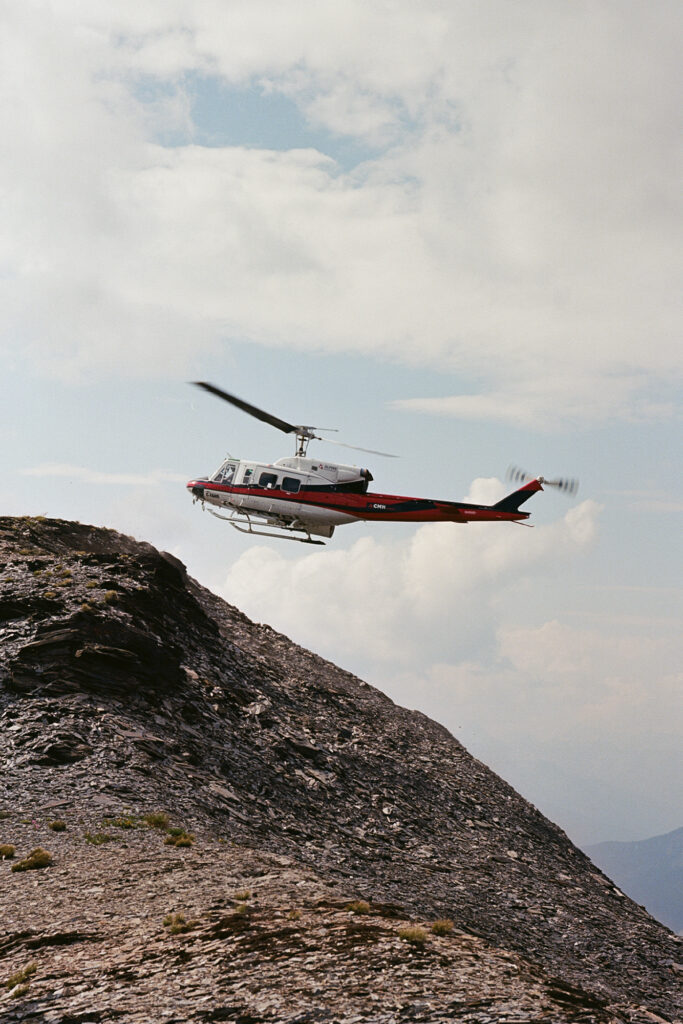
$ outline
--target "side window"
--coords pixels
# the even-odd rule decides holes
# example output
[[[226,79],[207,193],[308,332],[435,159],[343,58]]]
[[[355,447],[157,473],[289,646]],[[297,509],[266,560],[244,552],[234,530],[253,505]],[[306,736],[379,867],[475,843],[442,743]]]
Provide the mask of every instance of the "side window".
[[[284,477],[282,483],[282,489],[289,492],[295,493],[299,491],[300,487],[300,480],[295,478],[288,477]]]
[[[266,488],[274,488],[277,483],[277,475],[270,473],[261,473],[259,480],[259,486]]]

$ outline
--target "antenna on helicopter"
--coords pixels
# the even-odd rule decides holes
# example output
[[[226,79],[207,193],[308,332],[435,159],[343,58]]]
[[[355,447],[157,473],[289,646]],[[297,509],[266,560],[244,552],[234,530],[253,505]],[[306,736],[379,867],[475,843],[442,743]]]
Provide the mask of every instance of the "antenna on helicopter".
[[[302,457],[306,455],[308,445],[311,440],[318,440],[355,450],[386,457],[398,457],[391,454],[347,444],[324,437],[314,431],[321,430],[335,431],[335,428],[321,428],[304,425],[295,425],[281,419],[207,382],[192,382],[193,384],[235,406],[250,415],[286,433],[296,435],[296,455]]]
[[[561,478],[553,480],[546,479],[542,476],[535,477],[518,467],[513,466],[509,466],[506,475],[507,479],[514,482],[526,482],[536,479],[544,486],[549,486],[554,487],[565,493],[569,496],[573,496],[578,492],[579,481],[574,478]]]

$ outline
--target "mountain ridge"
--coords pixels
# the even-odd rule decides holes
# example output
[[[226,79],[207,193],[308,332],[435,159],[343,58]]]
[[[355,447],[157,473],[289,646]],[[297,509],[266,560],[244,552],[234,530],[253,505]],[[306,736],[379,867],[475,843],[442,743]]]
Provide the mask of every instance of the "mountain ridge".
[[[616,879],[620,887],[634,900],[645,905],[651,914],[673,930],[679,932],[683,931],[683,826],[663,834],[636,841],[609,841],[584,847],[586,852],[600,868]]]
[[[0,712],[5,770],[0,781],[0,806],[10,809],[14,837],[29,836],[18,812],[36,817],[36,835],[49,837],[47,815],[64,806],[90,829],[102,815],[132,814],[139,826],[146,813],[162,808],[186,824],[223,863],[226,843],[242,857],[285,858],[282,868],[316,880],[323,902],[361,897],[390,915],[381,921],[439,918],[451,918],[463,943],[476,941],[515,959],[517,973],[543,978],[543,998],[559,1020],[671,1020],[680,1012],[680,942],[616,888],[560,830],[464,748],[443,726],[399,706],[363,681],[250,619],[188,577],[179,560],[112,531],[54,520],[4,518],[0,520],[0,547],[8,564],[0,580],[3,645],[0,657]],[[525,1019],[471,1008],[438,1017],[438,1007],[387,1020]],[[70,826],[65,840],[77,885],[85,855],[99,857]],[[144,850],[154,832],[133,828],[125,841]],[[208,869],[198,849],[163,855],[197,859],[196,880]],[[5,891],[27,883],[0,864]],[[257,1016],[249,1006],[244,1012],[259,1020],[296,1020],[295,1016]],[[348,1016],[311,1016],[310,1020],[351,1020]],[[357,1020],[380,1020],[376,1005],[371,1011]],[[16,915],[14,936],[22,932],[22,915]],[[507,968],[495,975],[503,992]],[[39,928],[40,911],[27,911]],[[204,906],[205,925],[213,911]]]

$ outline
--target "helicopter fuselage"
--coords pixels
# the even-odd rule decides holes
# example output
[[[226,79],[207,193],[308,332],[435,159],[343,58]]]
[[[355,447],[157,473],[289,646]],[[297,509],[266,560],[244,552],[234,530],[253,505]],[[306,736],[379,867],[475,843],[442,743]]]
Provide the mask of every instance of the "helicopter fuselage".
[[[534,480],[519,491],[519,500],[506,503],[507,499],[493,506],[375,493],[367,491],[373,475],[367,470],[294,455],[269,464],[227,458],[213,477],[190,480],[186,486],[196,499],[227,512],[229,523],[246,523],[253,534],[252,517],[271,528],[331,538],[336,526],[359,521],[383,521],[426,522],[447,521],[463,523],[475,521],[521,521],[529,518],[529,513],[519,511],[519,504],[542,486]]]

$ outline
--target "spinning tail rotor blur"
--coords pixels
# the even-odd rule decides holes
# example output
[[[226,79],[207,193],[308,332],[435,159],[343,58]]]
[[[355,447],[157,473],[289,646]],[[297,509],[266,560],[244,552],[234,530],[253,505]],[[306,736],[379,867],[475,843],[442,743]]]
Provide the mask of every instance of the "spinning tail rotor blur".
[[[579,482],[577,478],[566,478],[548,479],[542,476],[535,477],[519,467],[511,466],[507,469],[506,478],[513,482],[525,483],[535,479],[544,487],[554,487],[571,497],[575,496],[578,492]]]

